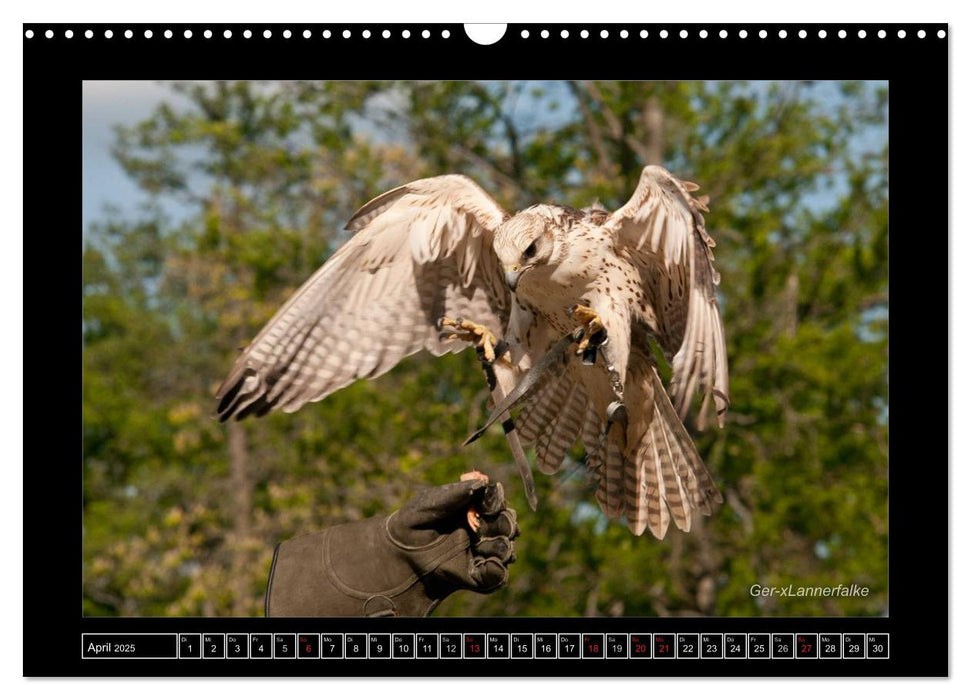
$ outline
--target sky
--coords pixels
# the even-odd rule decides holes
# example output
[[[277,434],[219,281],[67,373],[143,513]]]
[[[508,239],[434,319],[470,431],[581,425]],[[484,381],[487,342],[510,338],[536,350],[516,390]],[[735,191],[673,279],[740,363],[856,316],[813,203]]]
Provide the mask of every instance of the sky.
[[[189,104],[187,100],[162,83],[150,81],[84,81],[82,88],[82,180],[83,184],[82,203],[83,231],[88,232],[92,224],[104,218],[106,204],[116,207],[125,219],[133,216],[144,196],[111,155],[115,125],[131,126],[148,117],[160,102],[166,101],[175,106]],[[549,127],[569,116],[571,96],[564,88],[562,95],[553,94],[561,104],[559,112],[541,114],[541,105],[530,98],[528,88],[516,102],[514,118],[525,126],[542,122]],[[835,84],[821,81],[812,88],[813,95],[825,105],[836,105],[840,97]],[[857,147],[861,149],[877,148],[886,135],[882,129],[875,129],[857,141]],[[808,196],[802,201],[811,207],[829,207],[838,191]],[[169,197],[162,203],[167,214],[177,219],[187,212]],[[756,83],[756,90],[767,89],[768,83]],[[870,82],[870,89],[886,83]],[[381,134],[370,134],[381,139]],[[364,124],[362,130],[369,131]]]
[[[163,84],[147,81],[85,81],[82,86],[82,218],[84,231],[88,230],[92,222],[100,218],[104,211],[104,205],[109,203],[120,207],[123,213],[132,213],[140,196],[138,188],[125,174],[111,156],[111,147],[114,140],[114,126],[119,124],[132,125],[148,117],[155,106],[162,100],[174,101],[179,97]]]

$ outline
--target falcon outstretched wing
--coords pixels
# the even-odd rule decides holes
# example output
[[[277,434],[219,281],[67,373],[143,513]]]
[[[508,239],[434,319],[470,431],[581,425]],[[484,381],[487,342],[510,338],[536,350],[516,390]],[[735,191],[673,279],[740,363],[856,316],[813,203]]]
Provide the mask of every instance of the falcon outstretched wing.
[[[615,235],[618,242],[641,271],[643,284],[657,318],[648,320],[662,349],[672,363],[673,371],[670,392],[674,406],[682,420],[687,414],[694,394],[700,390],[704,397],[699,415],[699,427],[703,429],[709,404],[713,398],[719,426],[723,424],[728,402],[728,372],[724,332],[715,291],[720,276],[713,266],[714,241],[705,230],[702,212],[707,210],[703,201],[696,199],[689,193],[698,187],[677,179],[661,166],[646,166],[632,199],[609,217],[603,226]]]
[[[394,367],[401,359],[424,348],[438,355],[467,348],[467,343],[440,340],[436,322],[443,316],[471,318],[501,338],[509,315],[509,296],[492,244],[494,232],[509,215],[471,179],[456,174],[415,181],[379,196],[362,207],[347,224],[347,229],[356,232],[282,307],[236,360],[234,367],[218,391],[217,416],[223,421],[278,409],[292,413],[308,402],[317,401],[360,378],[379,376]]]

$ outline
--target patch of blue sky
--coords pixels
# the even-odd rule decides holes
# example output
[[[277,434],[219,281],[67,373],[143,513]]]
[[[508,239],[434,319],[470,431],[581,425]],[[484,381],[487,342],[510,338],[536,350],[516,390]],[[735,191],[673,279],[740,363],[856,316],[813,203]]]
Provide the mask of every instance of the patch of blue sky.
[[[165,84],[145,81],[85,81],[82,90],[82,217],[84,230],[104,218],[106,205],[113,207],[121,217],[134,217],[146,198],[111,155],[116,125],[132,126],[149,117],[158,105],[165,101],[177,110],[192,106],[190,100]],[[565,81],[491,81],[484,83],[487,89],[500,100],[503,112],[515,127],[522,143],[561,128],[574,119],[578,108],[575,98]],[[780,100],[784,100],[797,90],[813,99],[821,116],[835,118],[847,103],[840,84],[826,81],[803,83],[756,81],[733,86],[732,93],[753,98],[757,116],[765,116]],[[406,142],[409,134],[401,122],[389,116],[405,108],[406,98],[403,91],[393,88],[372,98],[364,115],[350,119],[355,133],[383,144]],[[836,172],[823,179],[793,202],[793,218],[800,210],[818,213],[830,208],[849,191],[848,174]],[[862,159],[880,151],[887,142],[886,124],[865,126],[850,140],[850,157]],[[167,197],[156,202],[171,221],[178,222],[193,214],[194,208],[190,200]],[[876,99],[879,91],[888,88],[884,81],[861,82],[861,88],[869,99]],[[501,151],[508,147],[501,125],[490,136],[491,144]],[[581,183],[583,174],[575,170],[563,181],[564,190]],[[691,164],[675,161],[665,165],[690,178]],[[192,189],[204,191],[206,177],[197,172],[190,184]],[[194,160],[202,158],[204,150],[183,149],[179,156]],[[308,135],[295,134],[292,138],[295,150],[309,144]],[[715,82],[705,82],[706,89],[716,90],[720,85]],[[273,90],[273,83],[263,85],[261,89]],[[744,207],[745,194],[740,200]]]
[[[83,232],[87,233],[93,224],[104,220],[106,213],[113,212],[113,216],[126,219],[137,218],[139,210],[146,202],[145,196],[138,186],[124,171],[112,155],[118,125],[132,126],[147,118],[160,103],[167,102],[180,109],[189,106],[189,101],[166,85],[151,81],[83,81],[82,86],[82,220]],[[176,221],[190,214],[188,206],[176,201],[164,201],[165,213]]]

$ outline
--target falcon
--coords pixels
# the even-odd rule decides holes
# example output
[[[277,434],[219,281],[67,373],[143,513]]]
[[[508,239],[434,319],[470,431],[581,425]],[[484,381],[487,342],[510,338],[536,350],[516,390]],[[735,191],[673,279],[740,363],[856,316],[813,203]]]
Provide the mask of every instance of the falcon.
[[[716,245],[703,226],[707,199],[692,196],[699,186],[677,179],[660,166],[646,166],[631,199],[616,211],[537,204],[511,216],[470,177],[452,174],[414,181],[378,196],[355,213],[345,228],[354,235],[290,298],[243,351],[217,393],[217,416],[223,421],[280,410],[290,413],[359,379],[380,377],[405,357],[424,349],[437,356],[475,344],[492,388],[495,409],[487,425],[501,420],[534,510],[536,502],[529,462],[522,447],[534,447],[536,468],[549,475],[561,469],[568,451],[581,440],[597,485],[596,498],[607,517],[625,520],[632,533],[664,537],[671,522],[688,532],[695,510],[707,515],[722,498],[684,425],[696,394],[702,396],[697,426],[703,430],[712,409],[721,427],[728,404],[728,373],[724,334],[715,288],[719,281],[711,249]],[[667,392],[657,369],[662,356],[672,370]]]

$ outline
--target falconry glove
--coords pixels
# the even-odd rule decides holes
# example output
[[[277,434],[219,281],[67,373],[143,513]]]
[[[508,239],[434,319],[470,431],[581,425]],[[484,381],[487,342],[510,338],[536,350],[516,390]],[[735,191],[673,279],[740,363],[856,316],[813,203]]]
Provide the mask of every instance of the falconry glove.
[[[489,594],[508,580],[508,565],[515,560],[514,540],[519,533],[515,511],[506,506],[501,485],[477,479],[426,489],[390,516],[380,516],[285,540],[277,546],[270,571],[265,608],[267,616],[315,617],[346,616],[427,616],[446,597],[460,588]]]

